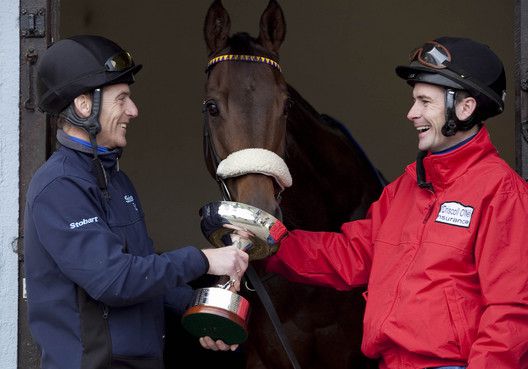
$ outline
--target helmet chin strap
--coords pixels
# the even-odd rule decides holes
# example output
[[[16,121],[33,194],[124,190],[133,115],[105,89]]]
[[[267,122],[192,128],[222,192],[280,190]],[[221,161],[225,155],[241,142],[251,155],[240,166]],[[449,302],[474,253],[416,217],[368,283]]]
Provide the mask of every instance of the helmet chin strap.
[[[456,114],[456,108],[455,106],[457,91],[448,87],[446,90],[445,99],[446,115],[445,113],[446,122],[442,128],[441,131],[444,136],[449,137],[455,135],[459,131],[467,131],[471,129],[474,125],[478,123],[477,119],[473,113],[468,119],[463,121],[459,120]]]
[[[78,115],[75,110],[74,104],[72,103],[67,107],[63,113],[61,113],[64,118],[69,122],[74,125],[85,130],[90,136],[96,136],[100,132],[101,128],[99,121],[99,117],[101,101],[101,89],[100,88],[93,90],[92,99],[92,107],[90,116],[85,118]]]
[[[448,87],[446,90],[445,96],[446,118],[446,122],[442,128],[441,131],[444,136],[449,137],[455,135],[458,129],[458,125],[457,124],[459,121],[456,115],[455,103],[456,97],[456,91]]]
[[[73,103],[68,106],[62,114],[65,119],[73,125],[83,129],[88,133],[92,149],[93,157],[93,169],[98,185],[102,192],[105,198],[109,198],[107,187],[107,177],[106,172],[98,156],[98,146],[96,140],[96,136],[101,130],[101,126],[99,120],[101,101],[102,97],[101,89],[99,87],[93,91],[92,98],[92,105],[91,114],[85,118],[79,116],[76,112]]]
[[[447,88],[445,96],[446,117],[446,121],[441,130],[442,134],[447,137],[455,135],[458,130],[458,123],[460,122],[456,116],[455,106],[456,94],[455,89]],[[428,151],[419,150],[416,162],[417,183],[420,188],[427,189],[433,192],[435,191],[431,183],[426,181],[426,174],[423,160],[427,155]]]

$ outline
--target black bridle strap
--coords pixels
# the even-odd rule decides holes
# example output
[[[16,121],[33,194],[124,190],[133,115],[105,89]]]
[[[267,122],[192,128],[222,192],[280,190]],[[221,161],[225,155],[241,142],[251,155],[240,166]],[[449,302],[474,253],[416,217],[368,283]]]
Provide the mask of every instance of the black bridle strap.
[[[264,307],[270,319],[281,344],[288,357],[291,364],[294,369],[301,369],[301,368],[282,326],[281,322],[265,287],[251,264],[250,263],[246,271],[246,275],[252,285]],[[215,178],[220,187],[221,192],[224,200],[232,201],[228,188],[223,179],[219,177],[216,173],[217,168],[221,160],[216,151],[213,144],[208,122],[207,117],[207,112],[204,111],[203,123],[204,145],[204,155],[207,159],[207,152],[212,156],[215,173]]]
[[[255,290],[265,309],[271,321],[283,348],[286,353],[291,364],[294,369],[302,369],[297,359],[285,333],[281,322],[266,289],[252,265],[250,264],[246,270],[246,275]]]
[[[204,156],[207,160],[208,152],[212,157],[215,179],[219,186],[224,201],[225,200],[231,200],[231,196],[228,189],[227,185],[223,179],[217,175],[217,170],[218,166],[221,160],[215,149],[215,148],[212,142],[211,134],[207,118],[207,112],[203,110],[203,126],[204,142],[203,144]]]

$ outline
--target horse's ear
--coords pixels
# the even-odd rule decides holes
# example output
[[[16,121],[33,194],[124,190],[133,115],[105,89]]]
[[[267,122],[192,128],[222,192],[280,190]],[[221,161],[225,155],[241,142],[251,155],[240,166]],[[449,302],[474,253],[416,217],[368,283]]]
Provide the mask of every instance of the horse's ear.
[[[204,36],[210,55],[222,49],[227,45],[227,40],[229,36],[230,28],[230,19],[226,10],[223,6],[221,0],[215,0],[211,5],[207,13],[204,25]]]
[[[269,50],[273,52],[278,53],[280,47],[285,38],[286,30],[286,23],[282,9],[276,0],[270,0],[260,19],[260,32],[258,40],[260,44],[261,44]]]

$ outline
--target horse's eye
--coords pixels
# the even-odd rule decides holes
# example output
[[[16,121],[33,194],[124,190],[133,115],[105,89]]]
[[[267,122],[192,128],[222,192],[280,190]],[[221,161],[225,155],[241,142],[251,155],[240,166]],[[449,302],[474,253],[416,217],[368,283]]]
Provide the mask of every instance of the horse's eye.
[[[290,98],[288,98],[285,102],[283,110],[283,114],[286,115],[288,114],[291,109],[293,105],[293,100]]]
[[[219,110],[217,104],[213,101],[208,101],[205,103],[205,107],[210,115],[213,116],[218,116],[219,112]]]

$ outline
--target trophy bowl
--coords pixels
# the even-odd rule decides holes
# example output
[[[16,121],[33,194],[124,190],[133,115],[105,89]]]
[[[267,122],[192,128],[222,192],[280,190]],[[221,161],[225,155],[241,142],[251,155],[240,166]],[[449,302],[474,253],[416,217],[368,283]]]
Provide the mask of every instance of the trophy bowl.
[[[228,201],[210,202],[200,209],[202,233],[214,247],[223,247],[235,244],[240,249],[248,253],[250,261],[265,258],[275,253],[278,249],[280,240],[287,235],[287,230],[281,222],[273,216],[260,209],[244,203]],[[190,306],[182,317],[182,324],[187,331],[197,337],[208,336],[215,340],[221,340],[228,344],[238,344],[243,342],[248,338],[247,323],[250,311],[250,305],[246,298],[228,290],[234,283],[226,277],[222,277],[223,282],[215,287],[197,289]]]
[[[245,234],[247,244],[239,245],[248,254],[250,261],[255,260],[262,259],[272,255],[278,250],[280,240],[287,234],[287,230],[280,220],[263,210],[250,205],[238,202],[228,201],[218,201],[206,204],[200,210],[202,232],[212,245],[219,247],[223,247],[236,242],[232,235],[237,232]]]

